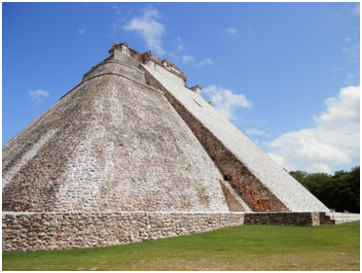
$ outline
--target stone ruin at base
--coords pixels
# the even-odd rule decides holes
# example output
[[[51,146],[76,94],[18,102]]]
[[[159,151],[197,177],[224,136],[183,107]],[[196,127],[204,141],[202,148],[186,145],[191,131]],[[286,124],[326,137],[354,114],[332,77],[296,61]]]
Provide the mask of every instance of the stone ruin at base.
[[[115,43],[109,52],[110,56],[85,74],[80,84],[62,97],[59,102],[31,123],[3,147],[3,251],[59,249],[113,245],[201,232],[234,225],[253,224],[317,225],[331,222],[327,208],[250,140],[217,112],[200,94],[201,87],[197,85],[191,88],[186,87],[186,75],[167,59],[161,60],[149,52],[141,54],[131,48],[125,43]]]

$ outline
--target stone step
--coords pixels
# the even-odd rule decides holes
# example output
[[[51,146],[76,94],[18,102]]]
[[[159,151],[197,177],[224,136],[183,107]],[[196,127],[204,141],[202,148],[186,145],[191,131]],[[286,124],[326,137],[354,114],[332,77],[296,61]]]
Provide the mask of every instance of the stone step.
[[[344,213],[334,212],[330,212],[326,214],[333,220],[335,224],[343,223],[347,222],[360,221],[360,214],[354,213]]]

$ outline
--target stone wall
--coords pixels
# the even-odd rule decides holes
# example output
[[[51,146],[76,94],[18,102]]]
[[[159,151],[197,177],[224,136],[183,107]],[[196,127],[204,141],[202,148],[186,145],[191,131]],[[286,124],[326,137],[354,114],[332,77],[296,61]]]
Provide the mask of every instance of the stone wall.
[[[249,225],[284,225],[307,226],[317,226],[321,224],[321,220],[322,216],[324,221],[327,220],[318,212],[305,212],[293,213],[277,212],[272,213],[253,213],[245,214],[244,224]],[[322,222],[325,224],[326,222]]]
[[[314,226],[320,224],[319,213],[194,213],[142,212],[74,213],[23,213],[3,212],[2,219],[2,234],[3,252],[14,251],[23,251],[46,250],[80,248],[98,247],[123,244],[190,234],[215,230],[226,227],[247,224],[268,224]]]
[[[165,213],[159,212],[155,213],[141,212],[111,212],[107,213],[3,213],[2,222],[2,233],[3,251],[21,251],[62,249],[96,247],[123,244],[176,236],[208,231],[230,226],[242,225],[244,222],[244,215],[239,213]]]

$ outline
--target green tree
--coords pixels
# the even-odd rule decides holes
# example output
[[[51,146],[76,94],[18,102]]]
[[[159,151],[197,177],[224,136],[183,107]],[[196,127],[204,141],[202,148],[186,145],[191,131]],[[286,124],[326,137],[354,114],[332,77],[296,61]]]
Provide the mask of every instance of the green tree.
[[[358,213],[360,212],[360,167],[354,167],[350,172],[342,171],[337,171],[333,176],[325,173],[315,173],[311,174],[301,171],[293,171],[289,173],[305,187],[323,203],[328,207],[336,211],[342,212],[346,210],[346,211]]]
[[[303,183],[305,178],[308,174],[308,173],[303,171],[297,170],[299,171],[293,171],[289,172],[290,175],[294,177],[297,181],[304,185]]]

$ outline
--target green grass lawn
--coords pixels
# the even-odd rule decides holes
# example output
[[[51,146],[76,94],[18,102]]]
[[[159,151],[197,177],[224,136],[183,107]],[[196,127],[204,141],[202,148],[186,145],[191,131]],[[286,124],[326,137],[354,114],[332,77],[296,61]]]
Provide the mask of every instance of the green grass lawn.
[[[2,270],[9,270],[117,270],[136,270],[140,271],[151,270],[155,271],[168,270],[272,270],[336,270],[340,271],[351,270],[360,270],[360,221],[337,225],[325,225],[314,227],[302,227],[266,225],[252,226],[248,225],[221,229],[216,231],[178,237],[110,247],[72,250],[3,253],[2,260]]]

